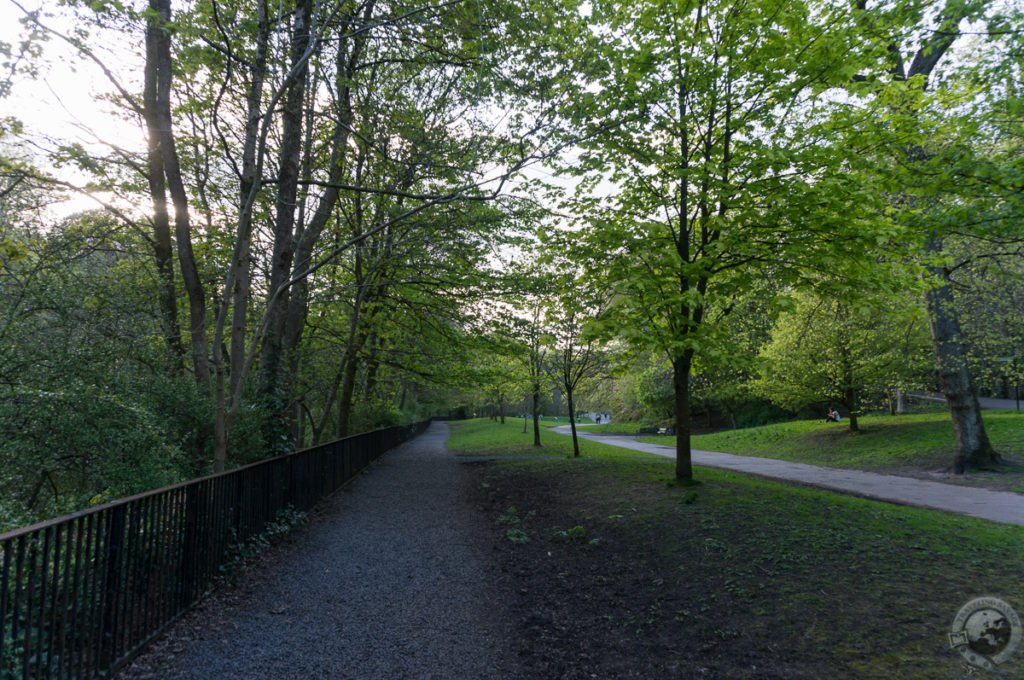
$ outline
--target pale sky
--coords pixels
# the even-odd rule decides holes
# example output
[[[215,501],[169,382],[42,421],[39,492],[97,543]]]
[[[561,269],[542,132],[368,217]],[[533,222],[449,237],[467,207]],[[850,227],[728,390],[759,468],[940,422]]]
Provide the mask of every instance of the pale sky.
[[[55,168],[45,160],[43,150],[51,150],[59,143],[76,143],[91,151],[104,154],[112,145],[134,152],[143,152],[145,148],[144,130],[136,123],[114,115],[113,106],[96,98],[114,91],[109,81],[95,64],[77,55],[74,49],[58,38],[52,38],[44,44],[43,57],[36,62],[39,73],[35,79],[22,76],[15,79],[10,94],[0,101],[0,118],[13,117],[23,122],[25,133],[19,137],[0,140],[8,153],[31,154],[32,160],[41,170],[55,174],[67,181],[82,186],[89,180],[84,174],[72,168]],[[136,61],[140,37],[115,34],[108,37],[94,37],[88,44],[110,69],[126,80],[123,85],[132,92],[141,90],[141,66]],[[20,20],[25,15],[11,0],[0,0],[0,40],[12,44],[12,51],[16,54],[25,29]],[[79,195],[50,206],[51,214],[56,217],[101,207],[87,196]],[[61,11],[54,0],[18,0],[27,9],[43,8],[50,13]],[[51,17],[42,19],[49,26],[65,34],[74,26],[66,19]],[[11,150],[12,144],[21,148]]]
[[[138,127],[109,114],[110,106],[95,100],[95,96],[112,91],[109,82],[95,65],[75,56],[73,49],[55,37],[45,44],[37,79],[17,78],[8,97],[0,100],[0,116],[13,116],[24,122],[28,136],[40,135],[78,142],[88,146],[95,144],[97,138],[126,147],[136,148],[145,141]],[[24,16],[21,10],[9,0],[0,0],[0,40],[11,43],[15,52],[25,29],[19,20]],[[125,62],[131,59],[122,52],[127,46],[123,40],[92,40],[89,45],[99,47],[110,64],[109,68],[125,73]],[[28,10],[42,6],[48,11],[59,11],[54,1],[40,3],[36,0],[27,0],[23,4]],[[62,32],[68,30],[68,22],[57,18],[43,21]],[[121,54],[114,52],[112,48],[120,48]]]
[[[97,96],[113,92],[113,87],[98,67],[83,57],[76,55],[74,49],[55,36],[45,43],[42,58],[38,64],[39,73],[36,79],[17,78],[8,97],[0,100],[0,117],[15,117],[25,125],[25,139],[50,147],[46,139],[77,143],[101,153],[106,142],[134,151],[143,151],[145,147],[144,130],[138,125],[111,114],[112,106],[97,100]],[[117,33],[103,39],[92,38],[88,46],[97,52],[111,70],[115,70],[129,91],[136,92],[141,89],[141,42],[144,37]],[[14,53],[25,30],[20,20],[25,15],[12,0],[0,0],[0,40],[12,44]],[[61,11],[54,0],[17,0],[28,10],[43,7],[48,14]],[[66,34],[73,25],[67,19],[43,18],[43,23]],[[534,166],[525,170],[526,177],[549,176],[542,167]],[[90,200],[75,201],[74,210],[96,207]],[[71,177],[66,168],[59,172],[64,179]],[[39,161],[41,168],[52,170],[43,163]],[[508,188],[519,185],[514,181]]]

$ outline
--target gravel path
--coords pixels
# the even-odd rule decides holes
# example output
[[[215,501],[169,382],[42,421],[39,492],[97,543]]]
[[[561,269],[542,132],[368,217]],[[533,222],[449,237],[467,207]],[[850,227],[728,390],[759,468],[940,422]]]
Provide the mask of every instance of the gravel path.
[[[370,472],[327,501],[327,507],[309,526],[298,529],[293,539],[248,575],[235,602],[206,604],[183,621],[121,677],[133,678],[228,679],[427,679],[516,677],[509,636],[494,571],[476,540],[480,530],[460,491],[466,480],[462,466],[446,448],[449,426],[435,422],[425,434],[387,454]]]

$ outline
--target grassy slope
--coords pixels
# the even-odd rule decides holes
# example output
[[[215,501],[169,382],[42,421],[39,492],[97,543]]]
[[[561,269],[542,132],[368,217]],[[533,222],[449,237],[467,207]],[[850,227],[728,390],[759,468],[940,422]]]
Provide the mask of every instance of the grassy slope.
[[[693,436],[691,444],[697,449],[771,458],[836,467],[898,473],[935,472],[944,470],[950,466],[955,453],[953,429],[947,412],[893,417],[886,415],[866,416],[859,419],[860,433],[850,433],[846,423],[828,424],[818,421],[800,421]],[[1004,473],[974,473],[963,479],[951,478],[942,480],[1008,490],[1024,494],[1024,412],[1008,411],[986,411],[983,418],[992,444],[1010,463]],[[674,445],[674,437],[645,437],[641,440],[667,445]]]
[[[636,423],[625,423],[613,422],[611,423],[605,423],[598,425],[591,425],[586,428],[588,432],[615,434],[627,434],[631,435],[638,431],[642,426]]]
[[[525,433],[522,419],[506,419],[506,423],[502,425],[484,418],[452,422],[452,436],[447,445],[455,454],[494,456],[549,456],[572,457],[572,437],[550,432],[548,426],[563,425],[567,423],[542,420],[540,448],[534,447],[532,422],[528,422]],[[589,458],[657,458],[657,456],[580,439],[581,456]]]
[[[679,503],[684,491],[673,486],[670,468],[651,460],[628,460],[620,455],[617,459],[549,460],[518,459],[488,469],[490,483],[499,486],[503,477],[523,476],[537,480],[518,488],[543,488],[542,479],[558,488],[549,493],[574,514],[560,518],[565,527],[585,526],[587,538],[608,536],[608,545],[633,540],[619,548],[655,560],[637,562],[666,571],[684,569],[686,578],[657,578],[630,607],[641,610],[647,597],[652,601],[646,623],[627,620],[626,624],[653,627],[684,637],[723,634],[715,664],[755,649],[779,650],[773,656],[785,663],[796,660],[836,677],[925,679],[963,677],[968,669],[946,643],[946,634],[959,607],[973,597],[989,595],[1003,598],[1020,612],[1024,611],[1022,564],[1024,532],[1019,528],[933,511],[898,506],[773,482],[724,471],[702,469],[696,503]],[[494,452],[489,423],[455,423],[452,446],[466,453]],[[786,435],[746,434],[747,452],[755,451],[753,442],[779,441],[823,431],[812,424],[793,424],[773,431]],[[544,545],[548,558],[558,559],[559,542],[548,540],[552,527],[522,527]],[[526,512],[546,499],[542,496],[506,499]],[[990,677],[1014,677],[1024,666],[1015,659]],[[602,542],[591,552],[594,573],[602,573]],[[898,450],[917,450],[909,435]],[[856,458],[860,449],[854,445],[841,455]],[[638,580],[631,572],[603,577]],[[599,587],[615,589],[606,579]],[[912,421],[898,426],[915,429]]]

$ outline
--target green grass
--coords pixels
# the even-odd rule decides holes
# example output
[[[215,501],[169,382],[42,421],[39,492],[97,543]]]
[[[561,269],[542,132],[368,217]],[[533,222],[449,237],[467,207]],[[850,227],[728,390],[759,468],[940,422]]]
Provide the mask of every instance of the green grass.
[[[481,469],[489,487],[505,494],[496,507],[515,506],[525,518],[520,530],[534,537],[539,569],[551,562],[551,571],[569,570],[572,546],[544,538],[552,533],[547,524],[557,519],[560,528],[579,525],[599,544],[587,553],[588,569],[577,578],[601,577],[578,588],[586,596],[603,591],[625,592],[622,602],[610,602],[608,615],[624,619],[631,612],[653,612],[622,623],[650,640],[662,632],[668,640],[686,639],[692,663],[718,664],[722,677],[749,677],[749,663],[774,662],[798,671],[811,667],[837,678],[961,678],[969,670],[946,643],[946,634],[959,607],[976,596],[1000,597],[1024,613],[1021,575],[1024,535],[1021,528],[955,515],[882,503],[701,467],[695,502],[682,502],[685,490],[673,484],[671,470],[652,461],[596,460],[573,464],[557,460],[521,460]],[[1020,656],[1007,663],[993,678],[1015,677],[1024,667]],[[715,646],[703,657],[693,650],[702,644]],[[733,635],[716,637],[724,629]]]
[[[846,421],[837,424],[814,421],[798,421],[694,436],[691,441],[692,448],[836,467],[895,473],[931,473],[943,471],[950,467],[955,453],[953,429],[948,412],[897,416],[881,415],[865,416],[859,419],[860,432],[850,433]],[[1009,462],[1002,473],[979,472],[942,480],[1014,491],[1024,494],[1024,413],[1015,411],[985,411],[984,420],[992,444]],[[643,437],[642,441],[667,445],[674,444],[675,437]]]
[[[522,419],[507,418],[504,425],[486,418],[479,418],[449,423],[453,433],[447,446],[458,455],[490,456],[498,457],[547,456],[571,457],[573,452],[571,437],[548,431],[549,423],[541,426],[541,447],[533,446],[533,430],[532,421],[528,421],[525,433]],[[580,439],[581,456],[588,458],[658,458],[653,455]],[[549,425],[563,425],[568,423],[552,421]]]
[[[567,416],[541,415],[540,421],[555,424],[568,424],[569,420]],[[523,417],[521,413],[514,415],[506,415],[505,417],[506,421],[518,421],[522,424]],[[577,423],[592,423],[593,421],[588,417],[584,417],[577,420]],[[489,417],[481,417],[480,419],[489,419]]]
[[[627,434],[632,435],[643,426],[637,423],[621,422],[604,423],[599,425],[589,426],[586,429],[587,432],[613,434]]]

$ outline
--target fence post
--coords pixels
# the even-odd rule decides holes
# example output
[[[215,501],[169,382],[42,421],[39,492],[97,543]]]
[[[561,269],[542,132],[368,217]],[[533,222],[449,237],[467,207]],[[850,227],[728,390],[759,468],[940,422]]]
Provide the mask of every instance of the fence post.
[[[102,627],[100,641],[100,668],[110,668],[116,659],[116,652],[118,631],[118,603],[121,583],[120,579],[125,533],[126,505],[118,505],[110,509],[107,533],[102,613]]]
[[[182,588],[180,606],[184,608],[191,604],[194,596],[195,565],[197,548],[197,519],[198,509],[197,484],[191,484],[185,488],[184,523],[182,541],[181,559],[178,567],[180,574]]]
[[[11,561],[13,548],[12,542],[0,544],[0,551],[3,557],[0,567],[0,663],[6,659],[6,642],[8,635],[8,616]],[[13,643],[15,632],[12,620],[12,631],[10,635]]]

